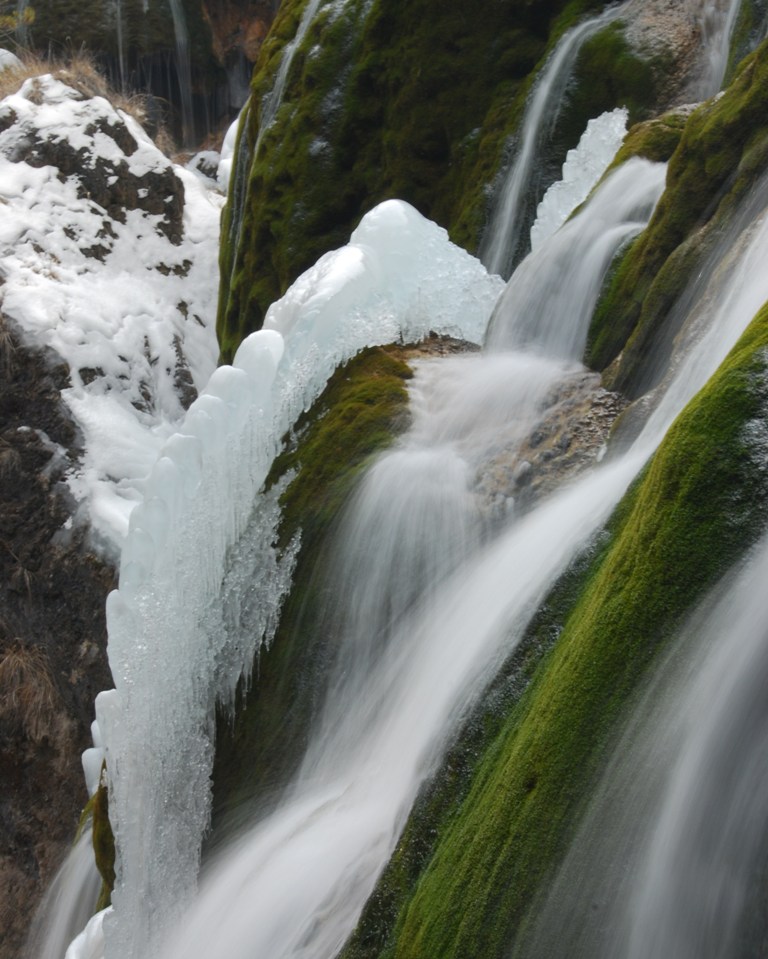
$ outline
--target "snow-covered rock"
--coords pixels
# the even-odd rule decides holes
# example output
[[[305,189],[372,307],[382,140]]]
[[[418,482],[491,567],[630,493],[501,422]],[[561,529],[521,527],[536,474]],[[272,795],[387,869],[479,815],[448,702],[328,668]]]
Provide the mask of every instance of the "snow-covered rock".
[[[144,477],[186,408],[215,368],[218,353],[214,327],[217,281],[218,222],[223,198],[191,172],[170,163],[132,118],[101,97],[90,98],[50,75],[27,80],[19,92],[0,102],[0,310],[30,345],[51,348],[70,367],[69,383],[61,394],[83,435],[84,454],[67,479],[84,517],[108,547],[120,548]]]

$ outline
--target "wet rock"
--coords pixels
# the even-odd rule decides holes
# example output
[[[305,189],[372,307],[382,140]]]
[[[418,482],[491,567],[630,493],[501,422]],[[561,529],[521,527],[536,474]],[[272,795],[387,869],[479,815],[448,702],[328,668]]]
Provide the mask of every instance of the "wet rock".
[[[479,469],[475,491],[485,512],[496,519],[500,516],[499,502],[503,499],[506,511],[526,512],[538,501],[563,483],[596,463],[601,457],[614,422],[628,404],[620,394],[610,392],[602,387],[599,375],[581,370],[567,378],[548,396],[540,421],[522,443],[493,455]]]

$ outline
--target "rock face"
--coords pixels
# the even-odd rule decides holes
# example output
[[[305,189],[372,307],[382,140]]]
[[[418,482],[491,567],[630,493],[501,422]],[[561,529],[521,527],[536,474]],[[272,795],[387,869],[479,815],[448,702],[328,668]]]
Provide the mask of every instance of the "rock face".
[[[263,42],[273,21],[279,5],[279,0],[205,0],[204,7],[206,18],[211,28],[214,52],[221,63],[225,64],[232,61],[233,55],[241,54],[251,65],[256,62]]]
[[[18,955],[30,924],[32,910],[71,845],[82,807],[88,801],[78,755],[90,745],[89,732],[95,693],[111,684],[106,659],[105,597],[115,580],[115,569],[85,545],[85,529],[66,529],[74,506],[63,479],[77,454],[77,432],[58,391],[68,378],[68,371],[56,357],[25,347],[2,314],[2,380],[0,387],[0,706],[0,780],[4,784],[0,801],[0,956],[7,959]]]

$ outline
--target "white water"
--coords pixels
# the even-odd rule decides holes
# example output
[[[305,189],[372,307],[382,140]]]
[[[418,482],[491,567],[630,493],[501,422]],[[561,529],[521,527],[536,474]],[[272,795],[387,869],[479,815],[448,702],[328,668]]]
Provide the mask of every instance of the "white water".
[[[494,207],[480,250],[480,259],[491,273],[509,276],[519,240],[530,224],[519,222],[523,203],[528,191],[535,158],[542,153],[542,145],[551,134],[558,118],[563,95],[581,46],[586,40],[618,17],[625,6],[621,5],[604,10],[601,14],[578,25],[564,34],[538,77],[532,94],[527,104],[520,135],[520,145]]]
[[[308,0],[303,12],[294,38],[285,45],[272,89],[265,95],[262,101],[259,119],[259,130],[253,152],[253,158],[258,157],[263,137],[271,126],[275,119],[282,102],[289,74],[295,55],[301,44],[323,0]]]
[[[722,87],[729,61],[731,38],[742,0],[704,0],[700,16],[702,47],[704,52],[701,76],[692,92],[695,99],[705,99],[717,93]]]
[[[86,829],[75,843],[47,891],[37,910],[31,929],[31,934],[23,954],[31,959],[63,959],[68,946],[85,925],[94,911],[101,887],[101,878],[95,866],[91,829]]]
[[[761,545],[706,598],[659,662],[620,739],[596,790],[589,810],[539,916],[533,935],[519,953],[529,959],[558,956],[645,959],[673,956],[677,959],[727,959],[762,954],[757,946],[765,927],[761,896],[766,846],[768,720],[764,688],[768,678],[768,540],[764,536]]]
[[[116,37],[118,54],[119,88],[122,93],[126,93],[126,56],[123,17],[122,4],[122,0],[115,0],[115,15]]]
[[[630,899],[627,959],[652,959],[663,954],[685,959],[719,959],[744,954],[745,942],[738,938],[751,923],[745,911],[762,903],[758,885],[766,855],[768,778],[768,714],[765,693],[768,671],[768,543],[764,543],[734,589],[718,604],[701,639],[707,655],[692,669],[696,680],[669,717],[669,726],[676,722],[680,739],[671,757],[666,758],[667,779],[657,819],[651,826]],[[766,926],[759,919],[751,933],[761,939]]]
[[[634,157],[611,174],[584,209],[520,264],[507,286],[494,311],[487,338],[488,349],[527,349],[548,356],[571,360],[579,360],[584,350],[589,324],[605,275],[618,248],[645,226],[664,188],[665,166]]]

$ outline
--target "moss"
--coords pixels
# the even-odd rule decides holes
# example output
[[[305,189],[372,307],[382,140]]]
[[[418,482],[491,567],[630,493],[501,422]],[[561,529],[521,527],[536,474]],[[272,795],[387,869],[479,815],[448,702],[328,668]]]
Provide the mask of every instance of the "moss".
[[[102,778],[98,788],[84,808],[78,828],[78,838],[90,820],[92,828],[92,842],[96,866],[102,878],[102,886],[95,911],[105,908],[110,904],[115,881],[115,842],[109,818],[108,788]]]
[[[234,723],[220,717],[214,777],[214,826],[226,828],[227,819],[244,802],[269,803],[301,758],[311,718],[318,707],[333,650],[323,625],[325,583],[322,575],[332,539],[335,519],[351,488],[372,455],[387,447],[407,420],[407,394],[405,383],[412,375],[400,349],[369,348],[333,375],[319,400],[297,425],[295,438],[288,438],[285,451],[277,458],[267,482],[268,487],[284,476],[294,476],[281,498],[282,514],[280,541],[285,545],[300,529],[301,544],[291,592],[282,613],[279,628],[270,648],[261,652],[257,665],[258,680],[248,693]],[[242,764],[242,755],[249,755],[249,764]]]
[[[415,841],[427,842],[429,863],[418,879],[404,874],[403,856],[389,869],[393,890],[416,890],[398,915],[396,939],[379,953],[375,948],[350,954],[418,957],[507,956],[539,888],[556,866],[625,706],[661,647],[674,633],[688,610],[732,563],[749,548],[768,518],[768,494],[764,469],[747,440],[747,424],[766,415],[768,343],[768,307],[762,311],[716,375],[676,421],[653,460],[619,506],[610,524],[608,543],[596,553],[581,581],[586,584],[555,647],[546,655],[529,688],[505,718],[499,735],[484,753],[460,809],[450,806],[428,827],[438,836],[420,834]]]
[[[669,165],[666,190],[647,229],[623,257],[599,303],[590,330],[586,362],[596,369],[605,369],[627,345],[628,349],[612,385],[635,396],[647,387],[642,362],[667,317],[668,307],[683,291],[697,258],[690,255],[692,247],[682,248],[684,244],[700,243],[700,256],[706,253],[708,236],[725,223],[743,197],[747,195],[768,160],[768,41],[743,62],[733,82],[722,97],[706,102],[690,116]]]
[[[641,157],[654,162],[668,162],[680,143],[689,112],[686,108],[679,108],[648,120],[637,123],[631,126],[609,169],[613,170],[632,157]]]
[[[280,111],[248,173],[248,194],[239,249],[228,239],[221,257],[232,267],[222,272],[218,331],[224,359],[229,359],[243,335],[260,326],[268,306],[324,252],[345,242],[362,215],[379,201],[396,195],[416,206],[423,214],[447,227],[454,242],[475,250],[487,211],[488,187],[502,162],[505,146],[519,122],[535,71],[564,30],[583,14],[601,5],[593,0],[544,0],[523,4],[508,0],[482,0],[472,8],[417,0],[406,7],[392,0],[376,0],[368,13],[361,0],[352,0],[340,11],[329,6],[322,9],[295,57]],[[594,115],[594,97],[607,107],[627,99],[639,117],[653,90],[647,66],[630,53],[619,32],[601,33],[581,60],[581,83],[576,85],[576,104],[557,139],[558,163],[582,133],[588,118]],[[258,127],[258,106],[276,70],[284,41],[294,28],[304,4],[285,2],[264,49],[254,77],[248,137],[255,144]]]

